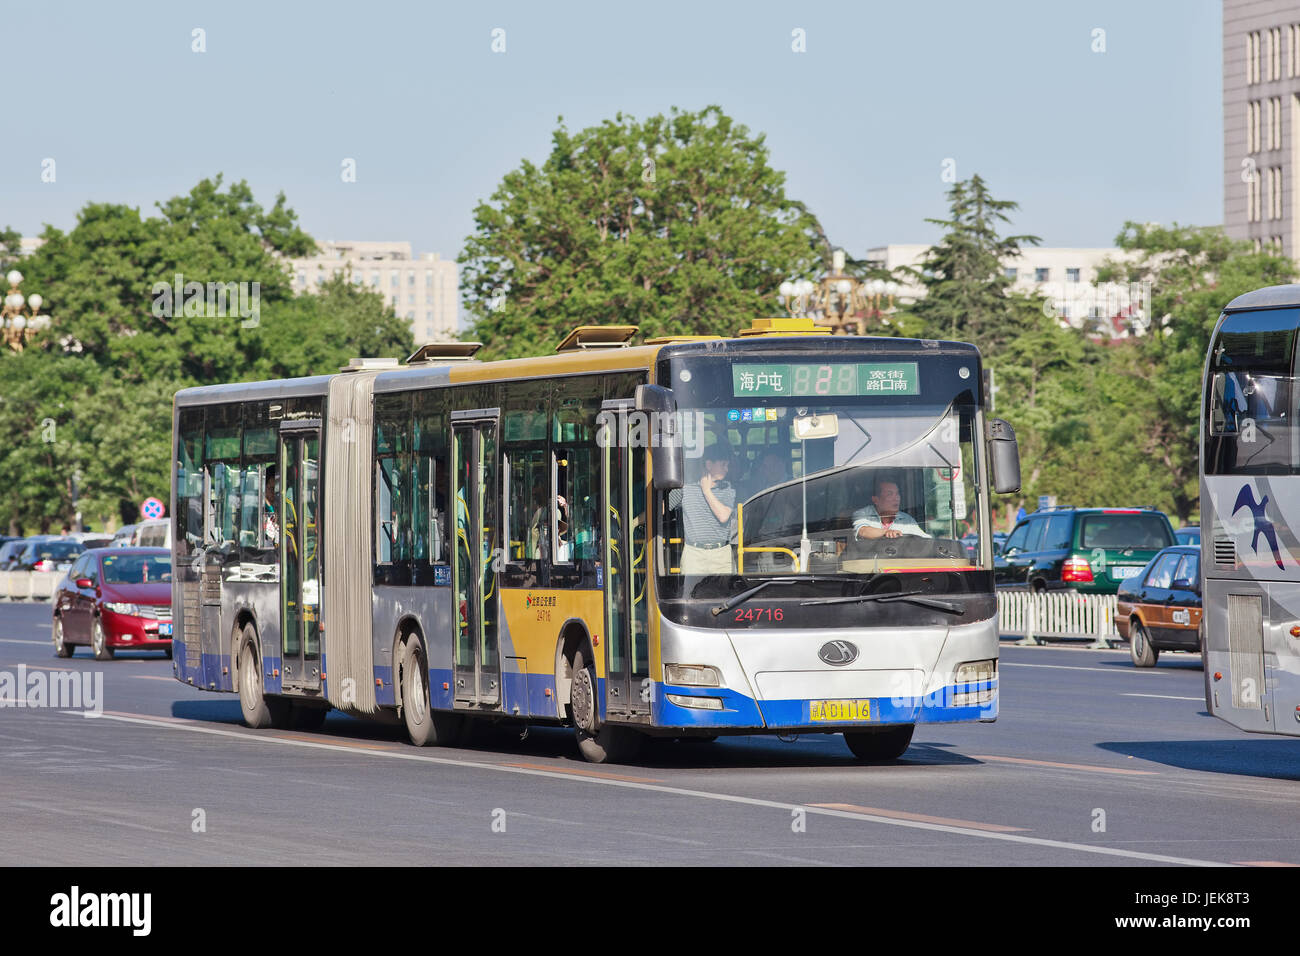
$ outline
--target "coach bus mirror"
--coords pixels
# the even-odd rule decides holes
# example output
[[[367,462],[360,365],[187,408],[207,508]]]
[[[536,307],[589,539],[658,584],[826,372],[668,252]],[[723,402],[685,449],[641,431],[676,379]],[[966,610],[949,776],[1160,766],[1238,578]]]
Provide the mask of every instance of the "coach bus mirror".
[[[637,385],[635,393],[635,410],[649,417],[649,427],[642,431],[650,441],[650,446],[654,489],[662,491],[682,488],[684,484],[684,471],[683,450],[675,396],[670,388],[651,384]]]
[[[1012,426],[1004,420],[994,419],[989,422],[989,442],[993,492],[999,494],[1008,494],[1018,492],[1021,486],[1020,466],[1017,441]]]

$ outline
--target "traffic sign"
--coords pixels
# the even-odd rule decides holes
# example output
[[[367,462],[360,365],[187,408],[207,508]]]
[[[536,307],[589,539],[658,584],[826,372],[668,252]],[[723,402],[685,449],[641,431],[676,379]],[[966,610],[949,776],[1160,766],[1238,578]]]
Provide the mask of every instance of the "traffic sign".
[[[140,512],[143,518],[147,520],[163,518],[165,511],[165,506],[161,500],[155,497],[150,497],[145,499],[140,508]]]

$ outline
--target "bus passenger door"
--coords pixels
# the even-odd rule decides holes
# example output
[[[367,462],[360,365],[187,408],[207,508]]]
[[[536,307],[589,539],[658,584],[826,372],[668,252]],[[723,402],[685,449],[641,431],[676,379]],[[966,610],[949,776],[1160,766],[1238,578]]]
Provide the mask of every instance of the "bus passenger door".
[[[645,718],[650,714],[649,631],[647,564],[646,452],[644,447],[629,448],[629,416],[636,414],[628,402],[607,402],[601,408],[611,422],[618,422],[603,450],[602,499],[606,674],[605,685],[607,715],[628,718]]]
[[[278,507],[281,567],[281,605],[282,679],[285,689],[319,690],[321,685],[320,638],[322,598],[321,586],[320,493],[320,420],[283,421],[280,434],[279,503]]]
[[[452,506],[455,516],[455,533],[452,560],[454,643],[454,706],[502,709],[500,658],[498,644],[499,598],[497,571],[503,558],[500,540],[501,487],[498,478],[498,409],[452,413]]]

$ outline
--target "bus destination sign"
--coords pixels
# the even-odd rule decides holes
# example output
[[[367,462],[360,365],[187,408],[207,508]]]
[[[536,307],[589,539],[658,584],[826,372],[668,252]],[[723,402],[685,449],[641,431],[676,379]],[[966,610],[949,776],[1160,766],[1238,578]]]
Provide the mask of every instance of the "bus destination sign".
[[[862,364],[836,363],[816,364],[736,364],[732,365],[733,381],[733,395],[737,398],[754,397],[849,397],[883,395],[897,395],[914,396],[919,394],[918,364],[913,362]]]

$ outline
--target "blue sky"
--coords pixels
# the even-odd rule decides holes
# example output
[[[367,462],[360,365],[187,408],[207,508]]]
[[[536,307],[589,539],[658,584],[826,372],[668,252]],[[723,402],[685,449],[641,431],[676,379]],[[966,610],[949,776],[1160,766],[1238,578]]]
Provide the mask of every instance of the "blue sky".
[[[472,227],[472,210],[523,157],[543,161],[559,114],[572,131],[620,112],[637,116],[714,104],[767,139],[773,165],[787,173],[787,193],[810,204],[834,242],[859,255],[874,244],[933,241],[938,231],[922,220],[944,213],[943,161],[953,158],[959,178],[980,172],[998,197],[1021,203],[1012,226],[1053,246],[1109,246],[1125,219],[1206,224],[1222,221],[1221,9],[1217,0],[1147,0],[1143,2],[801,2],[508,3],[262,3],[10,4],[5,15],[5,147],[0,150],[0,221],[33,236],[48,222],[67,230],[86,201],[122,202],[145,209],[213,174],[247,180],[266,206],[283,190],[307,230],[320,239],[409,239],[416,250],[456,257]],[[341,182],[340,163],[355,158],[357,182]],[[506,53],[491,52],[492,29],[505,29]],[[191,52],[193,28],[206,31],[206,53]],[[806,30],[807,53],[791,52],[794,29]],[[56,160],[56,182],[40,181],[44,158]],[[1105,31],[1105,53],[1092,52],[1097,28]]]

